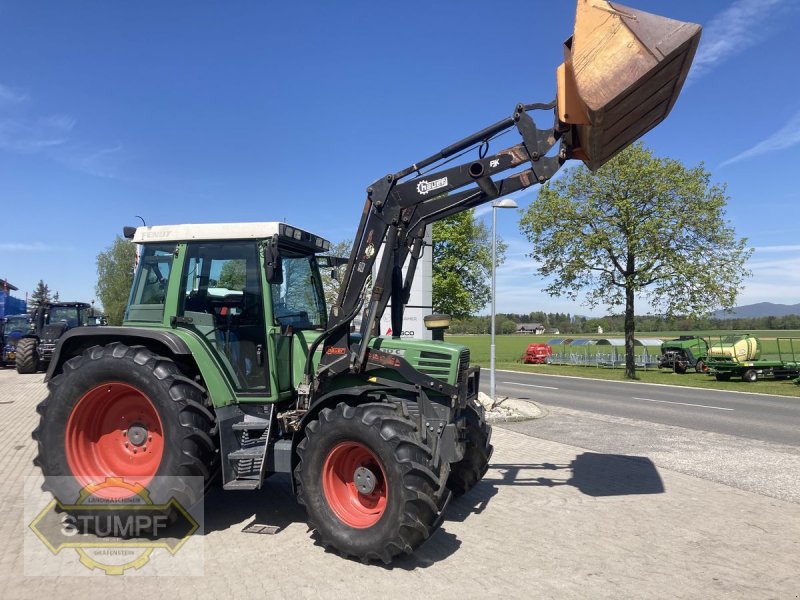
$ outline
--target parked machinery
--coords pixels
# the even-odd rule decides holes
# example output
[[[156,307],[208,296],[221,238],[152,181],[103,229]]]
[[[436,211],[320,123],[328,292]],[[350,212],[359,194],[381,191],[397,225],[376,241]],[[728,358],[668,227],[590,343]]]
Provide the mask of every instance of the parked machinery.
[[[477,398],[480,369],[469,365],[469,349],[444,342],[375,337],[376,326],[391,301],[392,330],[398,334],[428,224],[550,179],[569,158],[579,158],[594,170],[664,119],[679,95],[698,42],[700,27],[650,15],[601,0],[579,0],[574,35],[565,45],[565,62],[558,71],[557,100],[548,104],[518,104],[512,115],[370,184],[336,303],[326,308],[319,274],[329,242],[307,231],[281,222],[127,228],[126,235],[143,247],[123,327],[79,328],[64,334],[46,375],[50,395],[37,407],[42,419],[34,434],[46,487],[58,496],[73,495],[98,477],[132,480],[158,496],[193,505],[204,493],[180,484],[182,475],[199,477],[209,485],[221,470],[225,490],[258,490],[271,472],[291,473],[298,501],[305,505],[310,526],[323,544],[364,561],[390,561],[397,555],[412,552],[441,524],[450,497],[469,491],[486,474],[492,450],[490,431]],[[520,143],[490,154],[488,145],[497,135],[518,132]],[[530,114],[542,110],[553,125],[540,130]],[[447,164],[474,149],[478,157],[454,166]],[[355,317],[362,316],[359,332],[352,332]]]

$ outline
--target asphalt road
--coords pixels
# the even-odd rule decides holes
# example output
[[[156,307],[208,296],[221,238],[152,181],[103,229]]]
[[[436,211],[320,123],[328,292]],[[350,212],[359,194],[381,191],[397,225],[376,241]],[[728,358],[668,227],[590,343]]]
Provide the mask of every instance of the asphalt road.
[[[776,444],[800,446],[800,399],[775,396],[715,391],[694,388],[618,382],[502,371],[497,371],[497,395],[535,401],[546,408],[551,406],[735,436]],[[488,393],[489,383],[488,369],[481,373],[481,390]]]

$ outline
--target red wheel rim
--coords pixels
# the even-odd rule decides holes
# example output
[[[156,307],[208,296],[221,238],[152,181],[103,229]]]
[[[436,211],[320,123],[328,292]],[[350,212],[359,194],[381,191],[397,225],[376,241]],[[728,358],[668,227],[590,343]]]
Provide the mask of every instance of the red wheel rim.
[[[386,508],[388,496],[385,473],[381,463],[375,454],[360,442],[347,441],[339,444],[330,451],[324,463],[322,476],[323,490],[328,504],[339,519],[351,528],[362,529],[375,525],[381,518]],[[356,485],[356,472],[360,469],[367,469],[372,477],[373,489],[368,493],[362,493]]]
[[[84,486],[111,478],[119,478],[128,483],[145,486],[153,479],[161,462],[164,447],[163,428],[157,411],[147,395],[130,385],[118,382],[108,382],[92,388],[81,397],[73,409],[67,424],[65,439],[65,452],[68,465],[74,477]],[[134,493],[119,486],[97,492],[97,496],[118,498],[130,496]]]

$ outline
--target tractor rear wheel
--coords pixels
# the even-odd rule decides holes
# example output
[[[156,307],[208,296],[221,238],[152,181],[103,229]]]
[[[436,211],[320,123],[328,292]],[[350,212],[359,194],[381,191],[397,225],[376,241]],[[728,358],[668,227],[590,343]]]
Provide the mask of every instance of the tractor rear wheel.
[[[492,429],[490,425],[481,420],[476,410],[469,406],[466,411],[466,417],[467,425],[465,454],[462,460],[451,465],[451,470],[447,484],[449,489],[457,496],[465,494],[481,480],[489,468],[489,461],[493,452],[493,447],[490,442]]]
[[[38,342],[35,338],[23,338],[18,341],[16,349],[16,369],[19,374],[32,374],[37,372],[39,367]]]
[[[63,504],[74,504],[89,493],[102,503],[120,506],[111,516],[125,518],[136,511],[129,506],[146,497],[156,504],[168,504],[173,497],[186,511],[199,501],[215,472],[217,459],[215,417],[205,406],[206,398],[203,389],[183,376],[173,361],[155,354],[143,347],[113,343],[106,346],[96,346],[64,363],[64,371],[49,382],[49,396],[36,407],[41,416],[39,425],[33,433],[39,451],[33,463],[40,467],[45,478],[43,489],[51,492]],[[180,510],[171,504],[163,508],[163,516],[171,522]],[[95,530],[99,519],[83,519],[88,530]],[[102,512],[88,513],[83,509],[81,515],[99,516]]]
[[[299,461],[294,473],[298,501],[306,507],[309,525],[323,546],[333,548],[343,555],[357,558],[364,562],[380,560],[387,564],[397,555],[412,552],[424,542],[438,526],[443,496],[448,493],[442,481],[447,477],[447,463],[438,469],[434,467],[430,450],[417,429],[416,422],[400,404],[389,402],[374,402],[352,407],[341,402],[334,408],[323,409],[317,418],[306,426],[305,437],[296,447]]]

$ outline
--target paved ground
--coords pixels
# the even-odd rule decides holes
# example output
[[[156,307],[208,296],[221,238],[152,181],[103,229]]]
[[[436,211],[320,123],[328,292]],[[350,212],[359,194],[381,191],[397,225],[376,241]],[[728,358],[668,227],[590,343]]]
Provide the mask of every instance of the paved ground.
[[[534,437],[535,433],[496,429],[492,469],[471,494],[453,503],[443,527],[414,555],[386,568],[345,561],[315,545],[303,521],[303,512],[292,500],[287,478],[272,478],[260,493],[212,493],[206,503],[206,534],[199,539],[204,548],[203,577],[27,577],[23,538],[26,534],[24,477],[35,474],[30,433],[37,419],[33,408],[44,392],[39,376],[23,376],[0,371],[0,473],[6,484],[0,494],[0,538],[6,542],[0,551],[0,598],[95,597],[249,598],[260,597],[415,597],[470,598],[474,597],[617,598],[797,598],[800,593],[800,505],[668,469],[631,449],[626,452],[599,452]],[[245,534],[240,529],[253,522],[281,525],[282,531],[272,536]],[[768,481],[772,472],[769,465],[761,465]],[[53,559],[43,553],[39,567]]]

